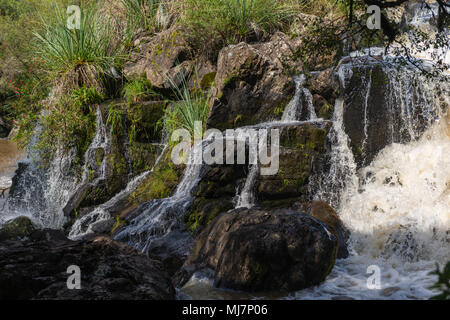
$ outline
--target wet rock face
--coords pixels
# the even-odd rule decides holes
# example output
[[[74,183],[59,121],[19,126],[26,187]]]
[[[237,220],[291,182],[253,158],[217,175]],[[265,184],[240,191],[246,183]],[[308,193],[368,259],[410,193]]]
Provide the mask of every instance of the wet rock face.
[[[390,139],[390,130],[389,125],[392,114],[385,108],[384,97],[386,92],[385,77],[382,68],[355,67],[351,78],[344,91],[345,101],[344,121],[345,129],[351,141],[351,145],[355,159],[359,165],[364,165],[369,163],[379,151],[389,143]]]
[[[207,229],[202,233],[194,251],[185,270],[193,269],[192,265],[211,268],[215,270],[215,286],[248,291],[277,290],[297,290],[318,284],[324,280],[334,266],[337,250],[337,240],[324,224],[312,217],[290,210],[276,210],[268,211],[255,209],[243,210],[237,210],[221,215],[213,221]]]
[[[332,207],[325,202],[321,201],[314,201],[307,203],[300,206],[301,211],[321,221],[327,225],[335,236],[338,242],[338,249],[337,258],[344,258],[348,257],[349,253],[347,247],[347,242],[349,238],[349,231],[345,227],[338,215]]]
[[[334,71],[333,68],[329,68],[322,71],[309,74],[308,75],[306,86],[310,91],[313,96],[313,103],[317,116],[324,119],[329,120],[331,119],[334,110],[334,106],[336,99],[339,95],[339,84],[333,75]]]
[[[327,135],[331,125],[329,122],[322,125],[301,125],[285,127],[280,127],[280,146],[279,169],[277,174],[265,176],[261,175],[258,178],[255,186],[256,196],[259,205],[263,207],[270,207],[289,206],[294,202],[300,200],[307,201],[309,194],[308,186],[309,182],[309,178],[314,171],[322,168],[327,150]]]
[[[237,187],[244,182],[247,172],[247,165],[215,165],[208,168],[201,181],[195,194],[196,198],[187,215],[186,220],[188,228],[194,235],[198,235],[218,214],[233,209],[235,205],[234,200],[236,193]]]
[[[44,196],[46,185],[46,181],[45,170],[31,162],[25,161],[18,161],[18,167],[12,180],[12,184],[9,193],[8,204],[18,210],[22,210],[26,212],[29,207],[31,207],[41,211],[45,210],[46,205]],[[33,196],[31,199],[27,196],[28,188],[31,188]]]
[[[358,167],[368,165],[381,149],[392,143],[406,143],[414,139],[418,139],[422,134],[437,118],[437,112],[442,107],[437,105],[438,101],[436,94],[440,89],[430,87],[430,83],[423,74],[402,69],[389,68],[380,63],[371,63],[363,64],[345,65],[349,75],[345,77],[343,92],[344,102],[344,122],[345,130],[350,139],[350,144]]]
[[[50,230],[32,232],[28,241],[5,240],[0,242],[0,299],[115,299],[174,299],[174,290],[167,275],[159,262],[150,259],[136,250],[106,238],[97,238],[89,241],[79,242],[73,242],[66,239],[62,233]],[[81,271],[81,290],[68,290],[67,285],[67,280],[69,276],[66,269],[73,264],[79,266]]]
[[[294,93],[294,86],[288,70],[300,70],[301,66],[292,59],[293,51],[300,45],[296,39],[292,39],[281,33],[276,33],[268,43],[253,45],[242,43],[221,49],[218,59],[217,72],[215,80],[216,84],[212,92],[212,108],[206,125],[210,128],[216,128],[222,130],[251,124],[255,124],[272,119],[280,118],[285,107],[291,99]]]

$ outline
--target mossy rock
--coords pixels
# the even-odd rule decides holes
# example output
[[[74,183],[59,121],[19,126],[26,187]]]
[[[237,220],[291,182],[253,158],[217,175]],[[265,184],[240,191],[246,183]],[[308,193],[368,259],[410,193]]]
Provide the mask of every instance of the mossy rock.
[[[1,227],[0,232],[0,241],[11,239],[23,238],[29,236],[36,229],[29,217],[21,216],[11,221],[6,223]]]
[[[140,203],[152,200],[153,199],[157,199],[169,197],[173,193],[181,179],[183,174],[184,166],[178,166],[174,164],[171,159],[171,150],[167,150],[160,162],[137,189],[129,196],[129,203]]]
[[[214,83],[216,75],[216,72],[212,72],[205,74],[202,79],[200,83],[202,89],[207,89],[211,87]]]
[[[128,126],[131,129],[134,125],[135,137],[135,141],[142,143],[156,142],[160,142],[162,135],[162,126],[159,124],[165,113],[166,103],[165,101],[152,101],[148,102],[130,104],[127,108]]]
[[[220,214],[234,208],[233,202],[229,199],[210,199],[202,197],[203,198],[196,198],[187,215],[185,221],[189,231],[195,236],[196,236],[202,232],[204,228],[210,224],[210,222]]]
[[[132,167],[133,174],[139,174],[145,171],[148,171],[152,169],[158,157],[163,150],[163,146],[159,144],[143,143],[135,142],[129,146],[129,156]]]
[[[288,206],[298,199],[306,200],[308,197],[308,187],[309,179],[317,162],[321,161],[326,153],[327,149],[327,135],[330,128],[330,124],[321,127],[310,125],[304,125],[282,128],[280,139],[280,152],[278,172],[274,175],[266,176],[260,175],[256,183],[256,189],[258,204],[262,204],[265,208],[271,208],[279,206],[283,207]]]

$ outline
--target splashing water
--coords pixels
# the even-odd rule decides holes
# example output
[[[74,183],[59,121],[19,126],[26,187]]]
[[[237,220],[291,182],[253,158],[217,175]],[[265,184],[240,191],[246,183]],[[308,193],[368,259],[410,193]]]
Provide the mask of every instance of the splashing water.
[[[448,156],[450,149],[450,123],[444,118],[427,131],[420,140],[405,145],[393,144],[384,149],[371,164],[362,170],[359,184],[350,184],[344,192],[339,214],[342,220],[351,232],[350,247],[353,253],[348,259],[338,260],[334,269],[324,284],[300,292],[289,298],[324,299],[349,297],[356,299],[420,299],[429,297],[434,294],[429,288],[437,279],[429,274],[435,267],[436,262],[443,264],[450,259],[450,160]],[[381,270],[381,290],[369,290],[367,286],[367,269],[368,265],[378,265]]]

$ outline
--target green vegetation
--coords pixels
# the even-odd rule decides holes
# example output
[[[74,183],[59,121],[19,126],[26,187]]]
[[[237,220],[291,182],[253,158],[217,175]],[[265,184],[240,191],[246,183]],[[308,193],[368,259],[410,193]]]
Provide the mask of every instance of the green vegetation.
[[[195,121],[196,123],[198,121],[202,123],[202,135],[206,124],[206,120],[209,112],[209,107],[208,105],[210,98],[209,90],[207,93],[201,89],[196,89],[190,90],[185,78],[183,77],[181,81],[180,89],[171,78],[169,80],[172,85],[173,92],[175,97],[175,102],[167,109],[164,121],[164,126],[166,133],[170,135],[175,129],[183,128],[189,131],[192,137],[194,136]]]
[[[219,49],[223,46],[240,42],[257,36],[261,33],[269,33],[280,27],[286,26],[293,18],[295,11],[292,5],[293,1],[259,0],[186,0],[184,13],[187,26],[193,39],[199,46],[207,43],[215,49]]]
[[[156,31],[158,27],[156,16],[161,0],[121,0],[122,5],[125,9],[127,24],[127,32],[131,33],[137,31],[141,29],[152,31]]]
[[[108,113],[107,124],[110,125],[110,130],[111,134],[115,134],[119,135],[121,130],[122,130],[123,116],[123,110],[121,105],[117,104],[110,104],[109,108],[108,109]]]
[[[72,149],[75,149],[78,155],[77,160],[81,162],[83,156],[89,145],[95,132],[96,124],[96,120],[94,104],[94,100],[88,100],[88,103],[82,102],[75,96],[68,97],[64,96],[59,99],[51,108],[47,108],[45,113],[39,117],[39,122],[42,127],[36,147],[40,150],[43,158],[47,160],[51,159],[60,146],[64,152],[68,152]],[[90,90],[82,88],[78,90]]]
[[[66,15],[57,7],[54,12],[54,24],[42,20],[42,27],[43,31],[34,33],[37,40],[35,44],[36,53],[43,62],[43,67],[51,79],[55,81],[54,86],[55,92],[59,94],[66,94],[83,86],[95,88],[101,93],[105,93],[105,83],[109,78],[113,78],[113,68],[120,69],[120,65],[124,58],[121,48],[113,43],[111,30],[111,26],[105,20],[100,20],[98,5],[88,5],[84,8],[79,29],[67,29]]]
[[[441,272],[438,266],[436,270],[432,273],[438,276],[438,280],[436,284],[432,287],[432,289],[436,289],[441,291],[441,293],[437,295],[432,297],[431,299],[436,300],[450,300],[450,262],[448,262]]]
[[[131,80],[125,84],[123,90],[123,94],[128,104],[140,102],[153,98],[158,99],[162,96],[158,94],[152,89],[151,83],[145,78],[141,78],[139,79]]]

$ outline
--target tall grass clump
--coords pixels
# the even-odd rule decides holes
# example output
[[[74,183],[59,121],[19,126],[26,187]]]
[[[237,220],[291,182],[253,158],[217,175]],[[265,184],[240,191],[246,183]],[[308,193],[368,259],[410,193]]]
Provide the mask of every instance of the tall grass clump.
[[[218,47],[243,41],[263,37],[265,33],[270,33],[277,29],[281,28],[289,23],[295,15],[296,7],[292,5],[292,1],[266,0],[186,0],[184,11],[186,22],[189,32],[199,45],[205,42],[209,42],[214,46]]]
[[[185,77],[180,78],[181,83],[178,87],[173,79],[168,79],[172,87],[174,97],[174,101],[166,111],[166,114],[163,121],[164,131],[169,137],[174,130],[183,128],[189,131],[192,137],[194,136],[194,129],[196,120],[202,122],[202,130],[204,130],[209,112],[209,107],[210,93],[199,89],[190,89]]]
[[[96,88],[99,92],[104,93],[107,86],[107,81],[117,76],[115,70],[120,68],[124,56],[120,45],[115,44],[108,23],[100,18],[98,14],[98,6],[90,5],[82,8],[80,25],[80,29],[69,29],[66,24],[67,18],[63,11],[57,7],[54,11],[54,23],[41,22],[43,31],[35,34],[36,39],[35,46],[36,52],[42,61],[45,70],[50,78],[54,83],[54,93],[60,95],[69,94],[74,90],[84,86]]]
[[[161,0],[121,0],[122,4],[125,9],[127,23],[127,27],[130,32],[134,32],[138,30],[155,31],[157,24],[156,16],[159,9],[160,4]]]

